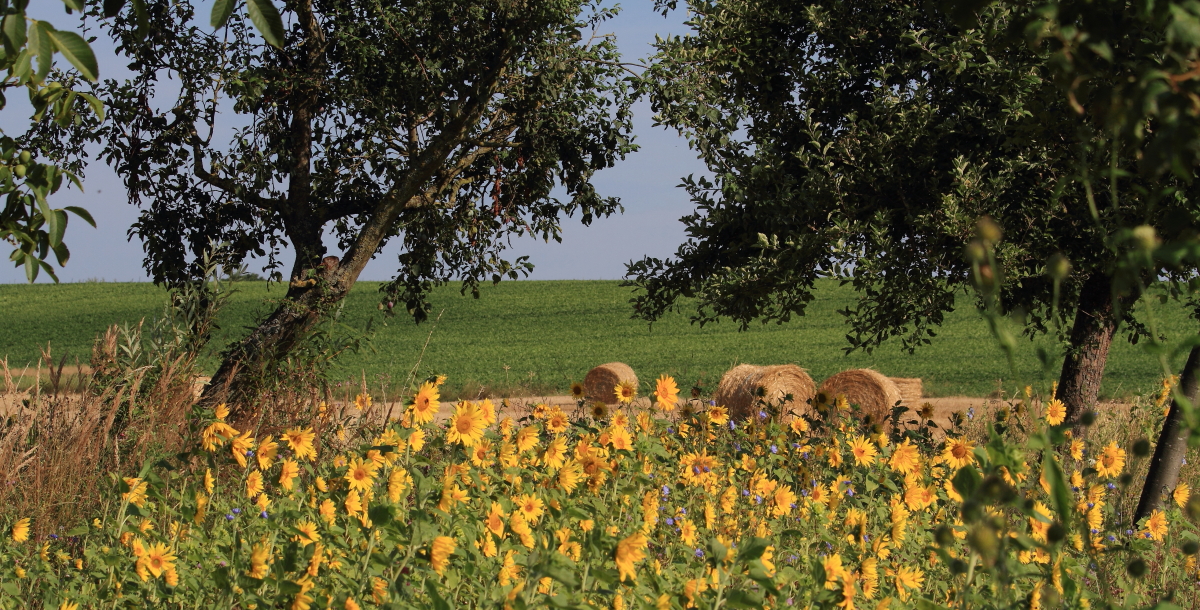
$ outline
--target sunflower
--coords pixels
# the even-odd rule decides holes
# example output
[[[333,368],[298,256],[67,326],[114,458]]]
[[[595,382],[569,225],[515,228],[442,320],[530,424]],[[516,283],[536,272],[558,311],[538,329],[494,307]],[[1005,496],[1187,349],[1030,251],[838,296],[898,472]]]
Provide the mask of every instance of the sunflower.
[[[1084,444],[1082,440],[1077,439],[1073,439],[1070,444],[1069,448],[1069,452],[1072,458],[1076,460],[1082,460],[1083,458]]]
[[[637,387],[636,382],[629,380],[622,380],[614,387],[614,394],[619,403],[626,404],[630,403],[637,397]]]
[[[878,452],[874,444],[862,436],[856,436],[851,440],[850,449],[857,465],[864,466],[871,466],[875,461],[876,456]]]
[[[544,504],[543,500],[532,494],[527,494],[517,498],[513,498],[513,502],[516,507],[514,512],[520,512],[521,514],[528,523],[536,524],[544,512]]]
[[[548,445],[541,458],[542,462],[547,468],[558,469],[563,466],[567,452],[567,443],[563,437],[557,438]]]
[[[505,534],[504,518],[507,516],[498,502],[492,501],[485,523],[488,530],[497,537],[503,539]]]
[[[361,393],[356,396],[355,400],[356,408],[361,412],[366,412],[373,406],[373,398],[369,394]]]
[[[399,467],[392,470],[388,478],[388,499],[392,504],[399,502],[404,494],[405,490],[411,486],[411,476],[402,468]]]
[[[590,411],[591,415],[594,420],[605,420],[608,416],[608,405],[600,401],[596,401],[592,403]]]
[[[248,455],[255,446],[255,440],[250,430],[233,439],[231,445],[231,451],[233,456],[242,468],[247,467],[247,459]]]
[[[622,450],[629,451],[633,449],[632,441],[632,437],[626,428],[618,426],[613,426],[608,432],[609,436],[609,440],[614,450]]]
[[[697,528],[689,519],[684,518],[679,521],[680,527],[680,538],[684,545],[691,547],[695,546],[696,542]]]
[[[915,445],[912,444],[911,439],[907,439],[894,449],[889,460],[889,464],[891,469],[904,475],[908,475],[916,472],[919,467],[919,452]]]
[[[538,428],[534,425],[523,427],[518,433],[516,439],[517,450],[522,453],[530,450],[534,448],[538,445]]]
[[[1165,514],[1160,510],[1153,510],[1144,525],[1144,532],[1147,536],[1156,541],[1160,541],[1164,539],[1168,531],[1168,520]]]
[[[920,590],[924,582],[924,572],[918,568],[913,567],[901,566],[895,573],[895,585],[901,601],[907,601],[911,590]]]
[[[332,525],[336,518],[336,504],[330,499],[324,499],[319,508],[319,513],[322,519],[328,524]]]
[[[559,408],[555,406],[546,417],[546,424],[547,430],[554,434],[558,434],[565,431],[568,427],[570,422],[566,414]]]
[[[222,445],[230,439],[238,435],[238,431],[222,421],[218,421],[211,424],[204,429],[201,434],[202,445],[205,450],[211,452]]]
[[[490,426],[496,423],[496,414],[494,405],[489,399],[485,399],[477,404],[477,409],[483,421],[485,428]]]
[[[278,481],[280,487],[286,491],[291,491],[294,487],[294,480],[299,474],[299,468],[297,463],[293,460],[289,458],[282,461],[280,475]]]
[[[418,391],[414,396],[413,402],[409,410],[415,423],[422,424],[432,422],[440,406],[439,400],[440,396],[437,386],[432,383],[427,381],[421,385]]]
[[[174,562],[176,558],[167,545],[162,543],[156,543],[146,548],[145,553],[139,560],[152,575],[157,578],[165,571],[174,570]]]
[[[291,539],[296,542],[298,542],[303,548],[309,544],[318,542],[321,538],[316,524],[310,521],[301,521],[296,524],[295,529],[298,534]]]
[[[699,453],[689,453],[684,455],[681,460],[683,471],[681,477],[685,484],[693,486],[701,486],[717,482],[717,471],[721,463],[714,457],[707,454],[706,450]]]
[[[259,579],[265,578],[268,574],[270,551],[269,547],[265,544],[261,543],[253,544],[250,560],[251,560],[251,568],[247,570],[246,575],[252,578]]]
[[[449,560],[456,548],[456,544],[454,538],[447,536],[437,536],[432,543],[430,553],[430,561],[433,568],[439,575],[442,575],[449,564]]]
[[[310,460],[316,460],[316,452],[314,444],[315,436],[315,432],[310,428],[303,429],[293,428],[285,432],[282,438],[286,442],[297,457],[302,459],[306,458]]]
[[[719,426],[723,426],[729,422],[729,413],[727,408],[723,406],[714,406],[707,409],[706,414],[710,423]]]
[[[822,560],[826,580],[823,587],[828,590],[837,590],[836,581],[843,580],[849,579],[850,575],[843,565],[840,554],[835,553]]]
[[[1179,483],[1176,487],[1172,495],[1174,502],[1181,508],[1185,508],[1190,498],[1190,488],[1187,483]]]
[[[468,402],[463,402],[458,405],[454,414],[451,418],[449,428],[446,435],[446,442],[457,442],[467,447],[472,447],[482,440],[485,426],[481,415],[473,404]]]
[[[370,489],[373,485],[378,467],[373,461],[365,461],[359,458],[355,458],[350,464],[344,478],[347,482],[350,488],[356,490],[364,492]]]
[[[347,514],[352,516],[357,514],[363,510],[363,506],[360,494],[355,490],[350,490],[347,495],[344,504]]]
[[[1059,425],[1065,420],[1066,412],[1065,404],[1060,400],[1056,398],[1051,400],[1047,406],[1045,414],[1046,421],[1053,426]]]
[[[494,464],[493,453],[494,446],[489,439],[483,439],[472,448],[471,455],[472,464],[477,467],[484,468],[490,467]]]
[[[558,487],[568,494],[574,491],[583,476],[583,471],[579,462],[572,460],[567,462],[558,470],[557,477]]]
[[[573,382],[570,387],[571,396],[576,400],[583,400],[585,395],[585,388],[581,383]]]
[[[1097,460],[1095,466],[1099,475],[1108,478],[1115,477],[1121,473],[1125,465],[1126,453],[1123,449],[1119,448],[1114,441],[1109,443],[1103,450],[1100,456]]]
[[[139,478],[135,478],[125,477],[123,480],[130,490],[122,494],[122,500],[141,508],[145,501],[148,488],[148,484]]]
[[[467,492],[455,484],[444,488],[438,507],[442,511],[447,512],[456,504],[465,502],[469,500],[469,496]]]
[[[257,470],[250,473],[247,478],[245,483],[246,497],[252,499],[264,490],[262,472]]]
[[[514,559],[515,550],[508,550],[502,563],[501,569],[499,573],[499,583],[501,587],[506,587],[519,577],[521,570],[521,566],[517,565]]]
[[[671,411],[675,409],[678,401],[679,389],[674,379],[664,374],[656,380],[656,389],[654,393],[658,407],[664,411]]]
[[[974,444],[962,438],[952,438],[947,441],[944,449],[941,455],[941,460],[955,470],[962,468],[974,462],[974,454],[973,456]]]
[[[615,555],[615,562],[619,570],[619,580],[623,581],[628,577],[632,580],[636,581],[635,565],[646,557],[647,539],[645,535],[639,532],[621,540],[618,544]]]
[[[773,516],[778,517],[790,514],[792,508],[795,504],[797,497],[789,485],[784,484],[777,487],[772,498],[773,502],[772,512]]]
[[[802,435],[806,433],[810,430],[810,426],[807,420],[802,416],[796,416],[791,419],[789,426],[792,431],[798,435]]]
[[[11,532],[11,539],[15,542],[23,542],[29,539],[30,526],[31,520],[27,516],[16,521],[12,527]]]

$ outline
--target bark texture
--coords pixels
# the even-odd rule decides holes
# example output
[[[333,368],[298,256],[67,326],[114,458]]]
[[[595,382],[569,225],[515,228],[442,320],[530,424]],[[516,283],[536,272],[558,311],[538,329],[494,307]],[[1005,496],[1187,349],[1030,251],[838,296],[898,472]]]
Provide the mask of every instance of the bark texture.
[[[1111,279],[1105,274],[1097,270],[1083,284],[1070,337],[1070,350],[1066,357],[1061,371],[1056,397],[1064,402],[1066,409],[1066,422],[1079,431],[1081,417],[1095,406],[1109,351],[1119,316],[1114,307]]]
[[[1178,401],[1172,400],[1171,406],[1162,427],[1148,471],[1134,519],[1134,524],[1146,517],[1159,506],[1163,493],[1172,491],[1176,487],[1183,460],[1186,456],[1188,431],[1181,406]],[[1181,376],[1179,389],[1190,402],[1195,403],[1200,385],[1200,345],[1192,348]]]

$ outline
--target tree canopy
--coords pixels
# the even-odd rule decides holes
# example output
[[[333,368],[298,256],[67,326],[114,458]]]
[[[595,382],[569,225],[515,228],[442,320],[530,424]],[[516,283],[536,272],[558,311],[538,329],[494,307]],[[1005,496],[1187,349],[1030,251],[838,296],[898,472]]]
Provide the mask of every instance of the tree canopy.
[[[1063,382],[1090,386],[1074,403],[1093,402],[1115,322],[1123,317],[1141,332],[1126,306],[1136,288],[1109,280],[1120,251],[1128,247],[1129,227],[1148,224],[1166,233],[1193,231],[1200,223],[1194,204],[1197,184],[1172,174],[1124,172],[1096,184],[1109,166],[1128,167],[1145,156],[1146,142],[1113,141],[1101,124],[1080,119],[1076,106],[1101,103],[1103,84],[1121,77],[1116,69],[1096,74],[1085,93],[1065,95],[1047,37],[1026,36],[1031,4],[993,1],[965,20],[930,3],[827,1],[800,4],[785,2],[691,2],[691,35],[663,40],[645,82],[660,121],[687,134],[715,177],[684,181],[699,210],[685,219],[690,237],[672,260],[639,260],[630,265],[637,314],[654,320],[687,296],[698,300],[697,320],[786,320],[803,313],[817,278],[831,275],[852,283],[860,295],[857,305],[847,309],[849,349],[871,349],[894,337],[910,350],[928,342],[959,290],[982,283],[994,285],[1005,311],[1019,313],[1032,333],[1049,331],[1052,311],[1076,317]],[[1161,28],[1114,29],[1111,44],[1144,61],[1149,50],[1138,41],[1166,36]],[[996,266],[974,264],[983,259],[976,221],[989,216],[1005,233],[994,236]]]
[[[231,351],[213,383],[219,386],[235,369],[260,371],[293,346],[310,324],[347,293],[368,261],[393,239],[403,242],[396,278],[386,287],[385,303],[400,303],[419,320],[429,311],[425,296],[434,285],[456,279],[477,295],[480,282],[518,276],[532,267],[525,259],[506,260],[503,253],[510,239],[527,235],[558,240],[562,219],[578,214],[583,223],[619,210],[619,201],[596,193],[591,177],[630,151],[630,87],[613,38],[594,29],[614,13],[587,0],[353,1],[303,0],[283,5],[284,38],[279,49],[268,45],[246,25],[246,13],[220,14],[226,24],[214,32],[196,23],[194,3],[163,0],[145,3],[144,30],[135,11],[123,11],[111,25],[137,77],[106,89],[112,117],[105,132],[106,152],[142,213],[131,231],[145,244],[147,269],[156,282],[179,283],[195,272],[195,258],[213,239],[229,243],[234,265],[248,255],[267,256],[270,270],[290,283],[287,298],[264,324]],[[296,262],[286,273],[280,270],[282,248],[294,249]],[[337,236],[339,256],[327,256],[323,235]]]

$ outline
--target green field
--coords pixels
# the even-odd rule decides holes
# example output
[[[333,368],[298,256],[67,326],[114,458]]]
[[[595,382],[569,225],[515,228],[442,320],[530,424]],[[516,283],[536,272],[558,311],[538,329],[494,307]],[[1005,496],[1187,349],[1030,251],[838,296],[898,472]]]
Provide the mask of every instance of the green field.
[[[335,372],[339,379],[359,378],[364,371],[372,387],[390,378],[392,385],[404,381],[433,330],[420,369],[449,375],[448,391],[487,386],[500,395],[525,387],[530,390],[563,392],[593,365],[616,360],[630,364],[645,382],[663,372],[673,374],[684,389],[698,381],[711,388],[732,363],[796,363],[809,370],[816,381],[846,368],[871,367],[891,376],[923,377],[927,395],[988,395],[1001,386],[1010,391],[1023,382],[1048,384],[1035,357],[1035,343],[1021,339],[1017,377],[1009,375],[1007,365],[970,300],[964,296],[930,345],[909,356],[891,343],[871,354],[844,355],[846,327],[838,310],[853,300],[852,291],[831,281],[820,285],[808,315],[785,325],[755,325],[742,333],[730,322],[697,327],[678,314],[651,327],[629,318],[628,291],[612,281],[521,281],[486,287],[480,300],[460,296],[456,287],[441,288],[433,295],[434,315],[444,311],[440,323],[416,325],[403,316],[386,320],[377,309],[376,284],[361,283],[349,297],[341,330],[359,334],[371,321],[374,335],[365,349],[342,357]],[[37,362],[38,347],[51,343],[56,357],[69,353],[68,363],[87,362],[93,337],[111,323],[132,323],[161,313],[164,291],[147,283],[80,283],[76,284],[0,285],[0,352],[16,367]],[[1123,397],[1153,389],[1161,377],[1155,358],[1121,338],[1111,352],[1103,390],[1105,397]],[[282,294],[281,286],[251,281],[241,285],[230,306],[222,313],[216,347],[242,332]],[[1171,341],[1196,327],[1177,304],[1155,305],[1154,313]],[[215,364],[214,354],[207,354],[205,364],[211,370]]]

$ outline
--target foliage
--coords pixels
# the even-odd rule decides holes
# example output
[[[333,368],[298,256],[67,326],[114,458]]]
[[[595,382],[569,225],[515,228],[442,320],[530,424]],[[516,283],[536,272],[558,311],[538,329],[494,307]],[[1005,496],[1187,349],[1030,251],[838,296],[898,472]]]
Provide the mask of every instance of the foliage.
[[[284,19],[291,24],[278,51],[251,34],[233,2],[217,2],[212,21],[226,25],[212,33],[194,25],[195,8],[191,2],[147,2],[147,17],[153,34],[144,46],[125,45],[138,78],[107,90],[116,128],[104,134],[109,160],[125,178],[133,202],[145,207],[133,230],[147,245],[146,267],[156,282],[179,282],[193,271],[187,256],[214,238],[230,242],[236,263],[249,254],[268,256],[275,279],[295,280],[294,293],[315,285],[325,248],[320,237],[328,230],[338,236],[342,269],[365,263],[389,239],[404,240],[399,276],[388,288],[390,302],[401,304],[420,319],[428,310],[423,295],[434,285],[460,276],[472,290],[480,281],[518,275],[529,267],[524,261],[505,261],[500,254],[509,236],[533,235],[558,240],[560,215],[580,214],[585,224],[618,208],[617,201],[598,196],[589,182],[593,173],[629,151],[629,101],[614,41],[593,30],[612,15],[589,2],[550,1],[528,4],[494,1],[466,3],[431,1],[416,4],[388,2],[298,2],[284,6]],[[138,30],[132,16],[125,14],[113,21],[112,36],[127,42]],[[292,272],[280,272],[277,256],[283,246],[297,250]],[[246,122],[223,140],[227,107]],[[555,184],[565,187],[569,202],[550,194]],[[179,81],[178,89],[159,80],[166,71]]]
[[[1200,501],[1180,487],[1170,507],[1135,527],[1122,521],[1123,472],[1136,458],[1115,443],[1099,448],[1041,420],[1042,401],[1027,396],[990,422],[979,444],[954,429],[936,443],[902,422],[889,434],[863,434],[844,399],[818,408],[828,419],[782,417],[789,405],[763,405],[773,416],[731,423],[723,409],[686,402],[667,411],[662,404],[576,417],[543,405],[515,420],[488,402],[456,404],[448,422],[424,423],[438,411],[438,378],[419,384],[400,420],[353,430],[320,409],[311,425],[271,434],[233,429],[223,406],[194,413],[191,450],[171,460],[145,464],[137,477],[112,477],[101,513],[60,539],[27,540],[28,521],[10,521],[0,546],[0,599],[6,608],[21,603],[167,607],[179,604],[272,607],[482,607],[753,608],[786,604],[807,607],[1146,607],[1160,601],[1186,605],[1194,596],[1196,526]]]
[[[1057,54],[1045,44],[1027,44],[1023,34],[1031,6],[1021,2],[988,2],[964,23],[930,3],[830,2],[689,2],[691,35],[663,40],[645,83],[661,122],[686,134],[713,172],[715,178],[684,181],[699,210],[685,219],[691,238],[671,261],[645,259],[630,266],[633,283],[644,291],[634,302],[639,316],[654,320],[684,295],[698,298],[696,319],[781,320],[805,313],[816,277],[843,277],[861,293],[858,303],[844,310],[853,327],[849,348],[869,349],[894,336],[909,350],[925,343],[953,306],[955,289],[974,284],[971,259],[962,255],[975,236],[975,220],[988,215],[1006,231],[994,255],[1003,269],[983,269],[999,287],[998,302],[1032,334],[1052,329],[1056,309],[1070,320],[1084,281],[1109,274],[1129,245],[1128,229],[1149,224],[1172,236],[1194,234],[1196,185],[1189,178],[1157,173],[1112,175],[1111,190],[1089,181],[1113,164],[1121,168],[1150,153],[1146,142],[1112,147],[1102,130],[1077,116],[1054,68]],[[1151,28],[1120,31],[1133,61],[1151,62],[1158,47],[1140,45],[1145,36],[1155,43],[1168,33]],[[1104,64],[1096,81],[1119,80],[1120,71]],[[1128,281],[1116,293],[1137,294]],[[1136,323],[1130,327],[1135,336],[1149,332]]]
[[[102,118],[104,114],[103,104],[91,94],[73,89],[75,78],[52,71],[56,53],[61,53],[86,80],[95,81],[98,76],[97,61],[87,42],[77,33],[57,29],[48,22],[26,18],[27,0],[0,1],[2,52],[0,56],[0,69],[8,73],[0,87],[0,111],[8,104],[3,90],[25,88],[35,111],[31,121],[35,126],[45,118],[64,126],[81,120],[78,110],[86,108]],[[87,211],[76,206],[52,209],[47,198],[58,191],[66,181],[82,189],[82,185],[71,168],[42,160],[38,150],[29,148],[31,142],[0,134],[0,194],[5,202],[0,214],[0,238],[15,246],[9,258],[19,267],[24,266],[27,279],[32,283],[42,269],[58,282],[52,267],[46,260],[52,252],[60,267],[68,261],[70,252],[63,240],[70,212],[95,227],[95,222]],[[63,0],[68,12],[84,10],[84,0]],[[66,166],[78,166],[77,161]]]
[[[967,295],[958,295],[956,310],[948,314],[931,344],[916,359],[892,345],[867,353],[841,354],[846,326],[838,311],[854,303],[854,291],[829,279],[815,283],[816,298],[804,319],[781,325],[754,326],[742,333],[732,324],[690,325],[685,314],[669,314],[651,327],[628,317],[629,290],[608,281],[522,281],[484,287],[481,300],[460,296],[455,286],[440,287],[428,295],[438,322],[418,325],[406,320],[380,320],[375,283],[364,283],[349,295],[333,333],[342,336],[360,336],[371,323],[373,338],[360,352],[340,355],[330,376],[358,389],[363,373],[377,398],[391,400],[419,359],[419,371],[455,372],[445,388],[447,394],[475,398],[482,389],[492,397],[562,395],[593,366],[615,360],[628,363],[638,372],[661,370],[674,375],[687,390],[697,382],[711,393],[721,375],[735,363],[794,363],[808,370],[817,381],[849,368],[871,367],[893,377],[921,377],[930,396],[986,396],[998,390],[1018,392],[1020,379],[1048,390],[1051,379],[1041,377],[1035,349],[1054,347],[1045,340],[1015,343],[1016,375],[1006,366]],[[67,365],[77,356],[86,365],[93,338],[114,323],[133,325],[160,315],[167,291],[148,283],[94,283],[33,286],[0,285],[0,308],[12,323],[0,326],[0,352],[17,370],[36,363],[40,348],[51,342],[56,354],[69,354]],[[279,285],[238,281],[236,291],[218,315],[214,335],[198,364],[206,376],[216,369],[216,352],[283,296]],[[1121,399],[1153,390],[1162,374],[1161,366],[1144,354],[1142,345],[1113,345],[1102,395]],[[1174,302],[1141,304],[1139,314],[1155,321],[1171,343],[1186,337],[1189,311]],[[1183,360],[1168,361],[1177,370]]]

